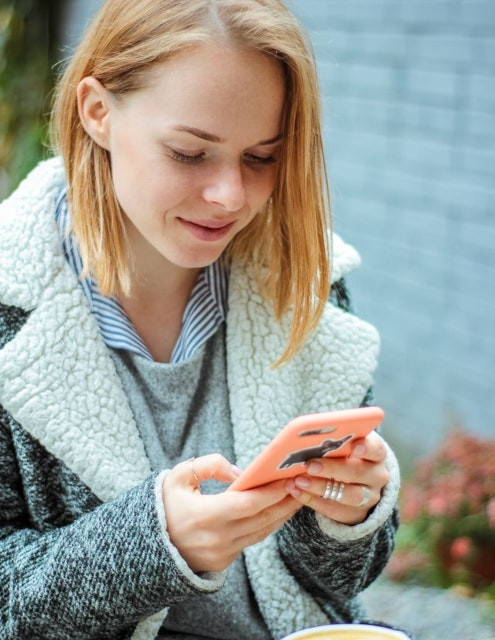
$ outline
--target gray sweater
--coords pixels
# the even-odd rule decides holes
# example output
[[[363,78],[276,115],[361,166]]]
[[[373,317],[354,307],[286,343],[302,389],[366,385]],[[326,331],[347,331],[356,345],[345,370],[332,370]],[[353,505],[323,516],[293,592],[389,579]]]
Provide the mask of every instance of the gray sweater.
[[[195,575],[167,539],[166,518],[160,493],[163,471],[154,471],[123,385],[78,284],[61,251],[54,219],[55,197],[66,179],[59,159],[41,164],[0,208],[0,548],[0,637],[10,640],[24,638],[153,640],[173,606],[216,592],[225,584],[225,574]],[[316,332],[291,362],[274,370],[270,364],[282,352],[287,336],[287,322],[276,322],[250,271],[236,266],[231,271],[225,341],[225,365],[235,462],[243,468],[290,418],[302,413],[358,406],[370,386],[378,352],[378,336],[370,325],[330,303]],[[274,535],[244,551],[244,561],[261,617],[272,638],[279,638],[295,630],[329,621],[360,619],[363,615],[357,599],[361,590],[380,573],[392,549],[395,526],[399,473],[394,455],[388,448],[387,463],[391,476],[379,503],[365,522],[350,528],[303,509]],[[336,282],[359,263],[356,252],[334,237],[333,277]]]
[[[226,378],[224,325],[220,325],[218,332],[188,360],[175,364],[154,362],[126,351],[116,350],[112,352],[112,357],[126,393],[153,469],[158,470],[169,468],[190,457],[220,452],[229,460],[235,460]],[[185,600],[170,607],[159,637],[181,640],[195,640],[199,638],[230,639],[233,631],[237,638],[248,638],[252,640],[269,640],[271,636],[261,615],[249,583],[243,554],[229,567],[224,584],[217,592]],[[211,493],[224,490],[225,486],[214,480],[202,484],[202,493]]]

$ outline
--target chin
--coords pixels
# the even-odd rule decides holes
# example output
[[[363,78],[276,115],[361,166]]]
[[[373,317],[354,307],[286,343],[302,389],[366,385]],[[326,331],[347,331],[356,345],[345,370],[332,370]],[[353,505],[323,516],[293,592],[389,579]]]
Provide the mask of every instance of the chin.
[[[179,267],[186,269],[202,269],[209,266],[215,262],[222,255],[221,251],[213,256],[209,256],[199,257],[200,256],[191,257],[191,259],[179,259],[173,262]]]

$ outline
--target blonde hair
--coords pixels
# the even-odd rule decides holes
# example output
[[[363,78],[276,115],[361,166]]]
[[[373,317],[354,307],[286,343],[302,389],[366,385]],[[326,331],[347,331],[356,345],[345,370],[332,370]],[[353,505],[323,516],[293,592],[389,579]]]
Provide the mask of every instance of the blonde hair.
[[[286,85],[283,146],[276,185],[270,203],[232,242],[228,250],[229,259],[251,264],[266,298],[271,301],[277,320],[290,310],[291,324],[286,348],[276,364],[290,359],[317,325],[329,293],[330,270],[329,247],[330,208],[321,132],[321,105],[313,51],[300,25],[280,0],[106,0],[96,16],[58,84],[52,119],[52,133],[55,146],[63,156],[68,179],[73,228],[86,272],[91,269],[103,294],[130,293],[131,282],[122,212],[114,192],[109,153],[94,142],[82,127],[78,113],[76,87],[84,77],[93,76],[115,95],[121,97],[144,87],[149,69],[182,50],[216,39],[258,50],[279,60],[284,70]]]

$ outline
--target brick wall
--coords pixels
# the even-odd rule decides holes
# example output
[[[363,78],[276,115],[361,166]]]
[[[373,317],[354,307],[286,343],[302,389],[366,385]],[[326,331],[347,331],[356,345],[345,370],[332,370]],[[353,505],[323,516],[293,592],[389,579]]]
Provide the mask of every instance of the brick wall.
[[[456,422],[479,434],[495,436],[495,1],[487,0],[292,0],[290,4],[303,21],[314,41],[324,98],[326,139],[336,230],[361,251],[363,266],[349,281],[359,313],[379,327],[382,337],[382,358],[376,381],[376,396],[387,412],[385,431],[405,461],[432,448]],[[69,22],[68,37],[72,40],[98,0],[75,0]]]
[[[78,42],[86,26],[94,14],[102,4],[102,0],[68,0],[63,8],[62,21],[63,26],[61,32],[62,48],[66,54],[70,53],[72,49]]]
[[[495,1],[440,0],[292,0],[291,5],[306,26],[314,42],[324,99],[325,129],[336,231],[358,247],[364,264],[349,280],[359,313],[377,325],[382,334],[382,358],[376,381],[376,396],[387,412],[385,431],[406,460],[431,449],[456,422],[476,433],[495,437]]]

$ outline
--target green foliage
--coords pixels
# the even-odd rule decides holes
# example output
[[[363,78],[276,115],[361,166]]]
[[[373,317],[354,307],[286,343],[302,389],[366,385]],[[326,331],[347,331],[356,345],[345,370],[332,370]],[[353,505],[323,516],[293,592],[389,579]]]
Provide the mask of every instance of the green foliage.
[[[7,195],[44,154],[46,148],[50,89],[53,83],[52,64],[52,54],[54,50],[54,33],[53,18],[57,15],[55,3],[47,1],[25,0],[0,0],[0,201]]]

